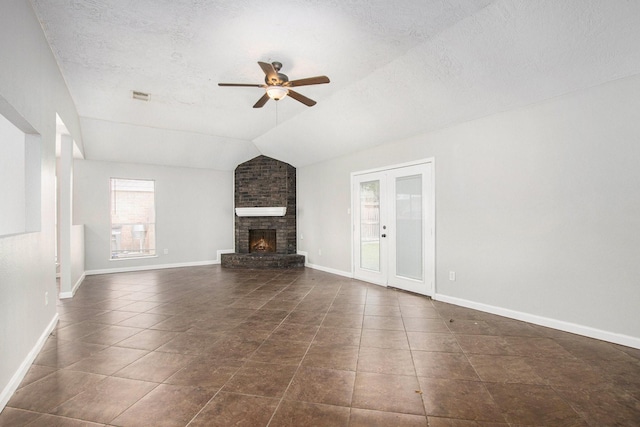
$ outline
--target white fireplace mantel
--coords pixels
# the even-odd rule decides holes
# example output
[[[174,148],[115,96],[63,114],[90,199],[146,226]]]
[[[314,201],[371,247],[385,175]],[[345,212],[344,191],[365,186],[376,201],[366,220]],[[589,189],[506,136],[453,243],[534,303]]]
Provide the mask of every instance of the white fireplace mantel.
[[[247,217],[270,216],[285,216],[287,208],[285,207],[245,207],[243,208],[235,208],[236,215],[240,217]]]

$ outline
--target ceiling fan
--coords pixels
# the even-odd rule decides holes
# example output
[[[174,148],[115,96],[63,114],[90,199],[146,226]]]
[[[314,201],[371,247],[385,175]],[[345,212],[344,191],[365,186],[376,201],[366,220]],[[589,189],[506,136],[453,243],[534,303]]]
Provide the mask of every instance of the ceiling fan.
[[[270,98],[277,101],[289,95],[292,98],[310,107],[316,104],[315,101],[291,89],[293,87],[330,83],[328,76],[319,76],[289,81],[288,76],[280,72],[283,63],[277,62],[270,63],[258,62],[265,74],[265,84],[220,83],[217,84],[220,86],[250,87],[258,87],[266,89],[265,93],[256,103],[252,108],[262,108]]]

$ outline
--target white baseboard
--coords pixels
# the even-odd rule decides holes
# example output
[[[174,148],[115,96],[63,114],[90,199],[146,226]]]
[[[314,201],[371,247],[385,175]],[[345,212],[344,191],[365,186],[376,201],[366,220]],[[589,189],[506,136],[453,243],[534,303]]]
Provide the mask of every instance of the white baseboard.
[[[333,274],[349,278],[353,278],[353,273],[322,266],[308,263],[308,253],[304,251],[296,251],[300,255],[305,255],[305,267],[306,267]]]
[[[124,267],[106,269],[92,270],[88,270],[84,273],[88,276],[94,275],[129,272],[143,271],[174,268],[189,267],[220,264],[220,259],[216,260],[202,261],[179,263],[148,265],[144,266]]]
[[[327,267],[311,264],[306,263],[305,266],[306,267],[333,274],[349,278],[353,278],[353,274],[350,272],[343,271]]]
[[[9,382],[5,387],[0,394],[0,413],[2,411],[23,380],[32,364],[40,352],[50,334],[54,329],[60,316],[56,313],[52,320],[43,332],[34,346],[23,361],[18,369],[14,374]]]
[[[71,291],[69,292],[62,292],[58,295],[60,299],[64,299],[73,298],[78,288],[79,288],[86,276],[86,273],[83,272],[83,273],[73,286]]]
[[[459,298],[440,294],[436,294],[433,298],[435,300],[485,312],[505,317],[559,330],[596,339],[640,349],[640,338],[630,336],[602,330],[564,321],[512,310]]]

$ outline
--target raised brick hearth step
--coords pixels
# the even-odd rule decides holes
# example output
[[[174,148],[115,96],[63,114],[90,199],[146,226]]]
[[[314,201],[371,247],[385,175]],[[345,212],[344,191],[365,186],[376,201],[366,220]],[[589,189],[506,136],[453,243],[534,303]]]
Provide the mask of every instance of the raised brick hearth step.
[[[296,254],[255,253],[230,253],[221,255],[221,267],[228,268],[264,269],[271,268],[278,268],[283,269],[304,267],[305,261],[305,256]]]

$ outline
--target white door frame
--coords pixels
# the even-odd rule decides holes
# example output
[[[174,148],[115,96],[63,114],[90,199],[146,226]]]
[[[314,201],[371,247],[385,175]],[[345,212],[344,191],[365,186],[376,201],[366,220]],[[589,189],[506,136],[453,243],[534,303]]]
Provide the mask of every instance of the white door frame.
[[[428,210],[424,214],[428,216],[425,222],[425,233],[431,233],[431,238],[425,238],[426,242],[425,253],[425,281],[428,290],[426,294],[433,297],[436,292],[435,251],[435,158],[431,157],[410,162],[386,166],[378,168],[354,172],[351,173],[350,187],[351,189],[351,250],[351,271],[352,277],[355,277],[356,262],[354,245],[356,221],[355,214],[357,210],[355,205],[354,196],[354,185],[357,176],[369,174],[378,173],[420,165],[429,164],[431,165],[430,187],[427,192],[431,197],[426,206]],[[385,283],[381,286],[388,286]]]

